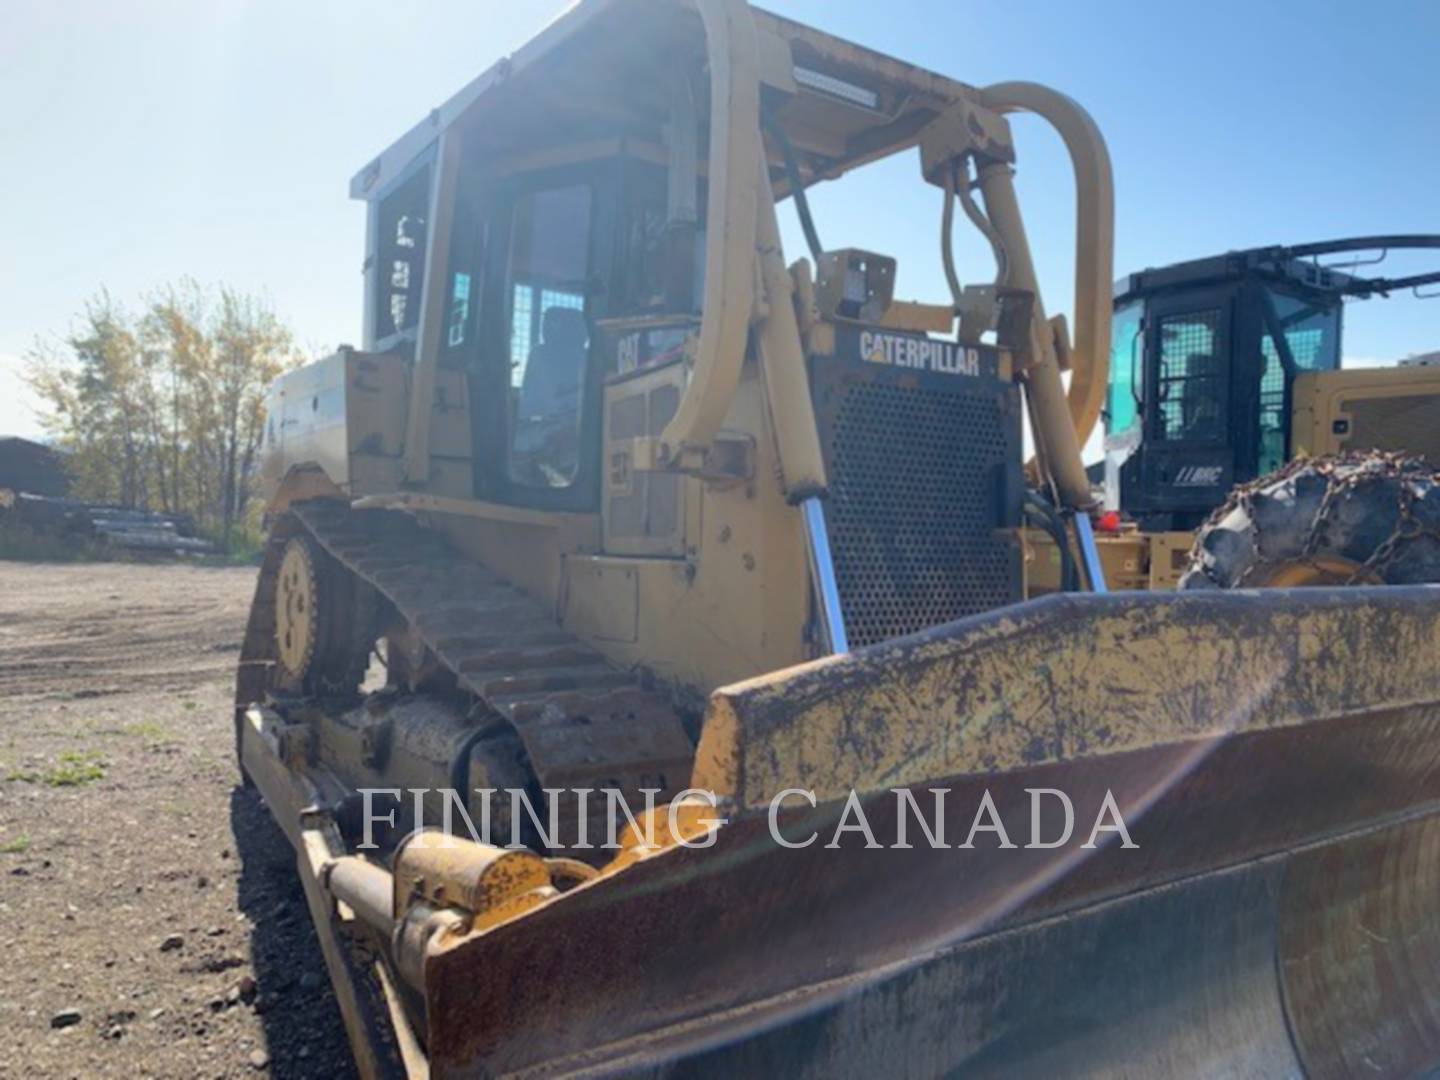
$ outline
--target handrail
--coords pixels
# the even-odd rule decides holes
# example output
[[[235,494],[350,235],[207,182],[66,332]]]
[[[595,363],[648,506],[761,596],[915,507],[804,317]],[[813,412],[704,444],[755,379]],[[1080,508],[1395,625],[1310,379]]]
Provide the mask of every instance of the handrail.
[[[1027,82],[1003,82],[982,89],[983,102],[1001,113],[1028,112],[1044,118],[1060,135],[1071,158],[1076,184],[1077,212],[1074,318],[1071,379],[1067,399],[1078,443],[1083,447],[1099,417],[1107,388],[1111,327],[1114,232],[1114,185],[1110,159],[1103,136],[1089,113],[1071,98],[1045,86]]]
[[[754,19],[746,0],[694,0],[704,24],[710,80],[711,115],[708,172],[706,267],[701,326],[692,372],[675,414],[660,435],[660,457],[671,466],[696,465],[720,428],[740,379],[755,294],[755,246],[758,196],[755,181],[763,160],[759,116],[760,58]]]

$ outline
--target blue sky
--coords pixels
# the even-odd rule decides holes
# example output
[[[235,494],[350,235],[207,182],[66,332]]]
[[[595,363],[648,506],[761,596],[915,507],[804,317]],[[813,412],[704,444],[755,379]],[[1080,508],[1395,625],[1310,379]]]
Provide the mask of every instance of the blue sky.
[[[130,301],[183,274],[264,294],[316,352],[359,339],[363,210],[345,197],[348,179],[366,160],[496,58],[513,50],[559,10],[556,0],[431,0],[411,5],[331,0],[128,0],[7,0],[0,49],[0,236],[0,434],[36,430],[14,371],[35,338],[62,336],[85,299],[102,286]],[[1062,88],[1092,111],[1109,141],[1117,182],[1117,273],[1232,248],[1367,233],[1440,231],[1440,79],[1434,68],[1440,5],[1427,2],[1076,3],[1047,0],[771,0],[774,10],[975,84],[1024,78]],[[920,182],[915,157],[906,155],[818,189],[812,201],[826,245],[870,247],[900,258],[899,294],[939,300],[944,292],[936,252],[939,192]],[[1041,124],[1017,121],[1021,195],[1049,309],[1069,309],[1073,190],[1061,145]],[[1440,303],[1403,298],[1352,305],[1347,314],[1346,357],[1372,363],[1440,347]],[[988,275],[983,246],[967,238],[960,246],[962,277],[978,281]],[[792,227],[787,250],[797,257],[804,249]]]

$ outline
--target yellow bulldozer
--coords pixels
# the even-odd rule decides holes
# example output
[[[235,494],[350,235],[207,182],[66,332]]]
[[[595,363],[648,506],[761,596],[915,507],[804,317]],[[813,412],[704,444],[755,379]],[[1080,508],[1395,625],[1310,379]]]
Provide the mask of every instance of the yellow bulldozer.
[[[1113,217],[1110,163],[1096,124],[1067,96],[1028,82],[973,87],[732,0],[580,0],[516,53],[483,73],[363,168],[351,184],[367,210],[364,343],[281,378],[271,392],[263,451],[269,532],[236,684],[239,763],[289,837],[358,1066],[365,1076],[610,1075],[1404,1075],[1440,1065],[1440,597],[1433,586],[1111,592],[1094,538],[1095,499],[1079,453],[1107,393]],[[914,149],[933,200],[948,298],[898,299],[899,267],[884,253],[822,245],[806,188]],[[1055,126],[1074,164],[1078,227],[1073,327],[1045,313],[1012,178],[1021,165],[1007,117],[1023,111]],[[1388,562],[1440,553],[1440,484],[1415,461],[1386,464]],[[1026,601],[1022,532],[1031,528],[1078,554],[1071,591]],[[989,242],[995,265],[965,284],[950,250],[957,209]],[[809,257],[786,261],[778,220],[786,200],[800,217]],[[1362,480],[1328,498],[1348,519]],[[1027,416],[1036,456],[1023,463]]]

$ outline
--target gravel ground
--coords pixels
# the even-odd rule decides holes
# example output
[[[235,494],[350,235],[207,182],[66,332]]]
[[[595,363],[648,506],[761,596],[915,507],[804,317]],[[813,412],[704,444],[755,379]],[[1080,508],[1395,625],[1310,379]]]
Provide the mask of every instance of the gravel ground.
[[[256,571],[126,564],[51,565],[0,561],[0,1077],[28,1077],[341,1077],[354,1075],[346,1039],[293,866],[293,854],[261,803],[236,785],[230,705],[233,672]]]

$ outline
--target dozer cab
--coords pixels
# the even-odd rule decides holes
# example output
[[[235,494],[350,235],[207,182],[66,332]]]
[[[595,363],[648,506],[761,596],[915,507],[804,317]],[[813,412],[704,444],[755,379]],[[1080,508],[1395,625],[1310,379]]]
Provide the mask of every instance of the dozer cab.
[[[367,1076],[644,1073],[685,1075],[1408,1074],[1440,1064],[1440,664],[1440,601],[1427,586],[1109,593],[1091,531],[1092,496],[1078,450],[1102,409],[1110,328],[1112,194],[1106,147],[1089,115],[1062,94],[1025,82],[975,88],[730,0],[582,0],[389,147],[352,181],[368,208],[364,343],[280,379],[271,394],[263,459],[270,532],[237,678],[236,722],[241,766],[289,837],[358,1065]],[[805,188],[900,152],[918,157],[916,213],[932,212],[950,296],[908,301],[893,257],[843,246],[842,225],[809,214]],[[1034,112],[1056,126],[1074,163],[1078,224],[1073,328],[1045,312],[1012,179],[1024,165],[1006,116]],[[1074,591],[1022,603],[1025,521],[1079,552]],[[1431,550],[1440,488],[1416,475],[1405,551]],[[995,261],[965,283],[949,249],[960,214],[989,240]],[[809,256],[787,260],[777,219],[788,201],[800,216]],[[1022,462],[1027,415],[1036,461]]]

